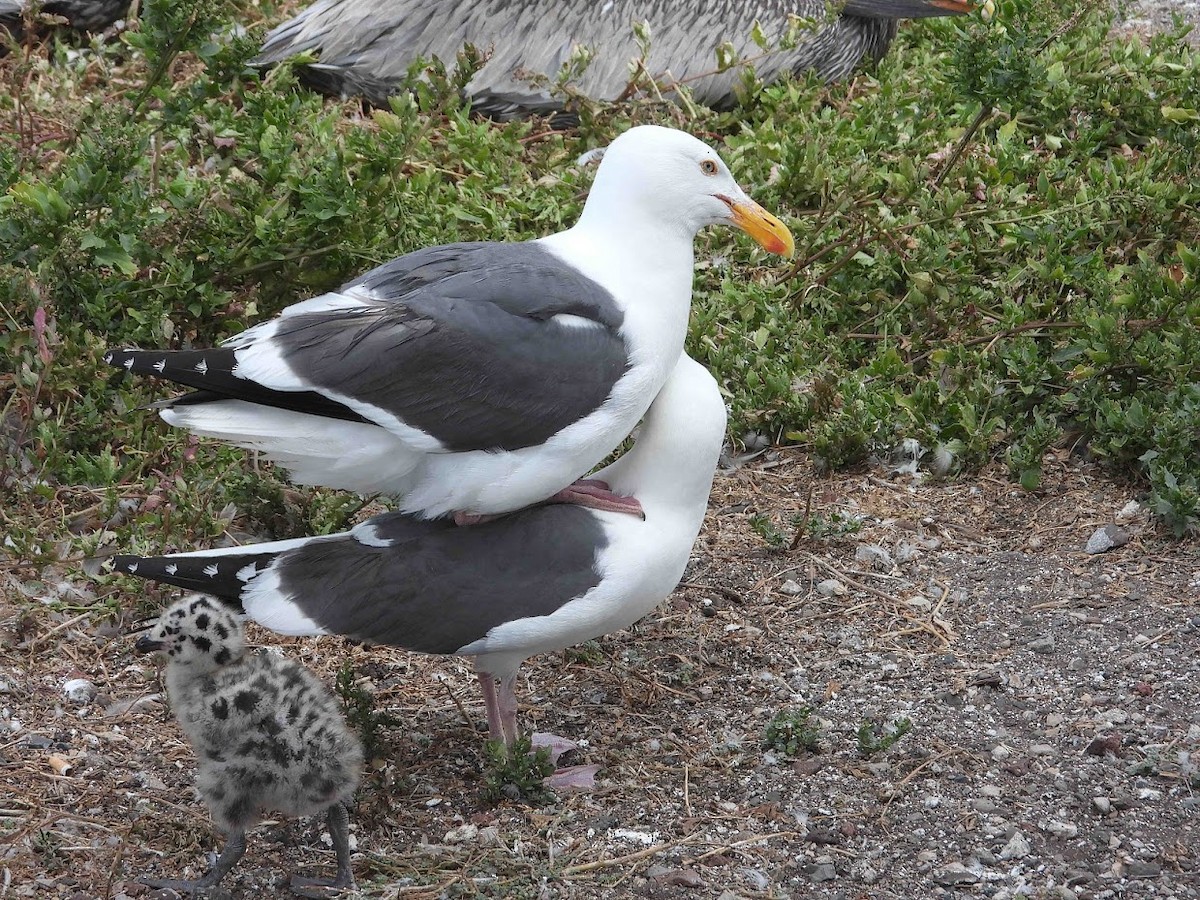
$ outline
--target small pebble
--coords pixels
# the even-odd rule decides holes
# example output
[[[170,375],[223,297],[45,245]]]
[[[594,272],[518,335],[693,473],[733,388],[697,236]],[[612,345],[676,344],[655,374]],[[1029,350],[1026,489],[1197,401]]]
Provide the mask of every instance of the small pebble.
[[[1127,875],[1130,878],[1153,878],[1162,875],[1162,865],[1156,862],[1133,861],[1128,864]]]
[[[1111,810],[1111,801],[1106,797],[1102,796],[1092,797],[1091,803],[1094,809],[1101,815],[1108,815]]]
[[[95,697],[97,693],[97,688],[91,681],[81,678],[73,678],[67,680],[63,685],[63,693],[71,702],[82,704],[90,703]]]
[[[1073,838],[1077,836],[1079,831],[1078,826],[1071,823],[1051,819],[1043,826],[1046,831],[1058,837],[1067,838]]]
[[[1084,548],[1085,552],[1092,554],[1099,554],[1125,545],[1132,539],[1129,531],[1117,525],[1109,524],[1097,529],[1088,540]]]
[[[1031,846],[1029,842],[1020,831],[1016,831],[1011,837],[999,854],[1000,860],[1006,860],[1021,859],[1029,855],[1031,850]]]
[[[846,586],[836,579],[828,579],[817,583],[816,588],[817,592],[823,596],[827,597],[842,596],[846,594],[847,590]]]
[[[857,547],[855,553],[855,560],[868,565],[880,571],[891,571],[894,567],[894,562],[889,551],[878,545],[864,544]]]
[[[1137,517],[1141,509],[1141,504],[1136,500],[1129,500],[1117,514],[1116,518],[1118,522],[1123,523],[1130,522]]]
[[[935,882],[944,886],[970,885],[978,883],[980,876],[973,872],[960,862],[953,862],[935,871],[933,878]]]
[[[1035,639],[1029,642],[1027,646],[1032,652],[1043,654],[1049,654],[1053,652],[1055,648],[1055,642],[1053,637],[1047,635]]]
[[[815,883],[820,883],[836,879],[836,871],[834,865],[830,862],[823,862],[815,865],[809,877]]]
[[[796,596],[804,593],[803,587],[794,580],[789,579],[782,584],[779,590],[783,594],[791,596]]]

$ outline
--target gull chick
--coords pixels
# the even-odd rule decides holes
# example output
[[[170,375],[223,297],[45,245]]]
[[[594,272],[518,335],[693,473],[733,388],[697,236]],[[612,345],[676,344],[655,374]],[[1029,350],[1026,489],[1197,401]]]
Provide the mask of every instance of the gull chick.
[[[347,726],[331,693],[306,667],[265,650],[247,651],[240,617],[214,599],[194,593],[167,607],[154,627],[137,641],[136,652],[166,654],[166,685],[174,712],[198,757],[198,791],[228,840],[211,871],[197,880],[140,879],[149,886],[191,893],[217,886],[245,853],[245,830],[271,811],[299,817],[325,812],[337,857],[337,874],[331,881],[292,876],[291,889],[302,896],[325,897],[335,890],[352,887],[347,806],[359,783],[363,755],[361,745]]]

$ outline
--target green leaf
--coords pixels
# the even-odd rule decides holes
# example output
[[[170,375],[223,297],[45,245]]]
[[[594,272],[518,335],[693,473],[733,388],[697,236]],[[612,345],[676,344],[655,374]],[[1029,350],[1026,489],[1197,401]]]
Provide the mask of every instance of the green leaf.
[[[1161,107],[1161,113],[1164,119],[1173,123],[1179,124],[1183,124],[1191,122],[1200,122],[1200,111],[1189,107],[1177,107],[1165,105]]]

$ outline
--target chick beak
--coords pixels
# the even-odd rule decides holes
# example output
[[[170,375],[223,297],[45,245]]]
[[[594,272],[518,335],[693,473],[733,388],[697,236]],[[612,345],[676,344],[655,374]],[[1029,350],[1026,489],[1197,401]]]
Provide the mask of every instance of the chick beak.
[[[790,258],[794,252],[794,239],[785,224],[750,198],[745,196],[735,199],[718,194],[717,198],[726,204],[731,210],[733,224],[742,230],[767,251]]]
[[[165,649],[165,643],[161,641],[155,640],[147,635],[142,635],[137,641],[134,646],[134,651],[139,654],[146,654],[156,652]]]

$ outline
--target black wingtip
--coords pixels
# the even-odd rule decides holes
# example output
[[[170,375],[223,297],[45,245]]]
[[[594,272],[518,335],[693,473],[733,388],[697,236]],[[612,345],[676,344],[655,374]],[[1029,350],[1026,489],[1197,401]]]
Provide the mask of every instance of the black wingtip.
[[[109,561],[109,568],[114,572],[122,574],[131,574],[136,575],[144,558],[139,556],[131,555],[121,555],[119,554],[112,557]]]

